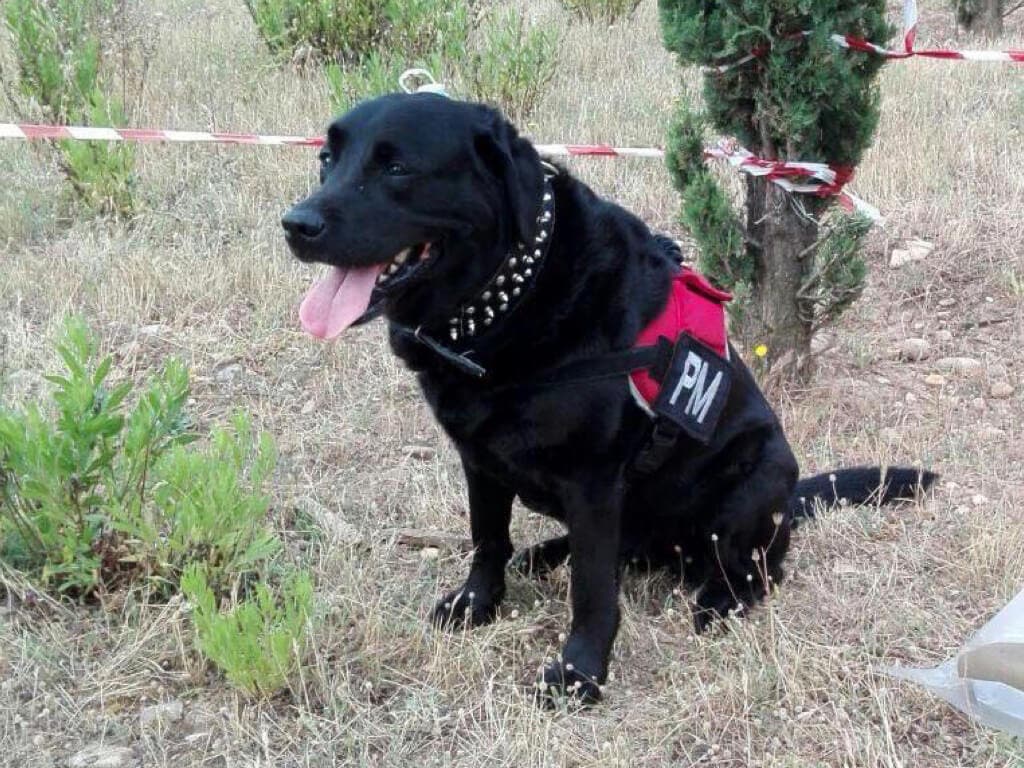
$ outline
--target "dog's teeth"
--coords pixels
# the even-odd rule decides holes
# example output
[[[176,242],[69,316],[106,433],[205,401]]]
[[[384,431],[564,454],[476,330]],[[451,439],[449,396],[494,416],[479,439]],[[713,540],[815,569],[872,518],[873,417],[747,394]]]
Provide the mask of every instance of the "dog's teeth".
[[[390,276],[397,272],[399,268],[398,264],[393,263],[388,266],[387,272]]]
[[[410,249],[406,248],[395,257],[393,261],[400,265],[405,263],[408,257]]]

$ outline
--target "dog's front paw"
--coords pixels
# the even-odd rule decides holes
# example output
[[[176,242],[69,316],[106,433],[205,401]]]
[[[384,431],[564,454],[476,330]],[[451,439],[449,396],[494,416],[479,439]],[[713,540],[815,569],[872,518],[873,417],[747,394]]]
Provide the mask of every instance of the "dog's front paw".
[[[547,707],[553,706],[560,700],[566,699],[579,704],[590,705],[599,702],[602,697],[601,689],[595,676],[586,674],[583,670],[576,668],[572,662],[557,661],[545,665],[537,684],[537,693],[538,703]]]
[[[474,591],[468,591],[464,588],[449,593],[437,603],[433,611],[432,620],[436,626],[452,628],[463,626],[479,626],[492,622],[496,616],[497,610],[497,602],[485,596],[480,596]]]

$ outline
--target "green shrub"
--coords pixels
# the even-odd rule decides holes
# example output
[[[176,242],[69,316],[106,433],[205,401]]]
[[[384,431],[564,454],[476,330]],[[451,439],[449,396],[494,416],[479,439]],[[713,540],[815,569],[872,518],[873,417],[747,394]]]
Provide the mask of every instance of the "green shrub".
[[[275,460],[269,436],[255,436],[245,416],[236,417],[231,428],[214,430],[206,448],[196,449],[183,412],[190,388],[185,366],[173,360],[145,386],[132,409],[127,406],[131,385],[105,386],[113,364],[110,356],[97,361],[97,342],[82,321],[71,319],[57,348],[66,368],[64,374],[46,377],[55,385],[52,408],[47,413],[34,404],[20,411],[0,410],[0,558],[29,575],[44,588],[81,598],[143,580],[159,595],[176,591],[180,574],[191,561],[203,563],[218,594],[230,590],[236,580],[256,575],[281,546],[265,524],[268,502],[263,490]]]
[[[434,52],[449,56],[456,55],[464,45],[469,29],[469,2],[465,0],[246,0],[246,5],[259,31],[272,53],[284,60],[327,60],[342,65],[359,64],[374,51],[391,51],[394,58],[410,62]]]
[[[640,3],[640,0],[561,0],[562,5],[574,15],[592,23],[597,21],[609,23],[613,23],[633,15]]]
[[[103,44],[98,29],[102,21],[113,18],[116,4],[111,0],[10,0],[5,4],[4,17],[12,36],[18,71],[18,85],[23,95],[35,101],[49,120],[61,123],[85,123],[97,125],[124,125],[124,105],[111,95],[101,73]],[[134,154],[128,145],[62,141],[58,143],[61,169],[78,197],[93,211],[129,216],[134,208]]]
[[[204,655],[225,673],[229,681],[251,695],[268,696],[285,686],[302,659],[313,605],[313,591],[310,576],[305,572],[295,572],[286,577],[275,595],[264,582],[257,582],[249,597],[239,601],[225,612],[219,612],[215,593],[209,587],[206,573],[202,567],[195,565],[188,568],[181,578],[182,591],[192,605],[192,615],[199,646]]]
[[[558,30],[540,25],[530,26],[516,10],[510,9],[491,19],[482,30],[482,45],[470,58],[468,79],[471,85],[473,98],[497,104],[511,119],[521,119],[532,113],[538,106],[546,88],[557,72],[557,56],[560,34]]]

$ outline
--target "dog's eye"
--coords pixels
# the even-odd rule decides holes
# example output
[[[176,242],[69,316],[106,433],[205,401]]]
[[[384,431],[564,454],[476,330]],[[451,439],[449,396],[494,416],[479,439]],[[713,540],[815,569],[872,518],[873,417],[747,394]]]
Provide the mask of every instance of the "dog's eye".
[[[322,166],[326,166],[330,164],[331,158],[331,154],[329,150],[325,149],[319,153],[319,160]]]
[[[385,173],[392,176],[400,176],[407,175],[409,172],[407,168],[402,164],[398,162],[393,161],[386,164],[385,169]]]

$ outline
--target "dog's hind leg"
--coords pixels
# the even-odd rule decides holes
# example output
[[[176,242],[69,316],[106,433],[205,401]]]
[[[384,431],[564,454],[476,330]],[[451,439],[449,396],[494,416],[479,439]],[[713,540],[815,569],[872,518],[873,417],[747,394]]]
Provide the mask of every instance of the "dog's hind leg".
[[[540,542],[517,552],[510,563],[510,569],[526,577],[542,577],[567,561],[570,553],[569,535],[564,535]]]
[[[696,631],[701,632],[716,618],[725,616],[734,611],[741,614],[762,600],[783,577],[782,563],[790,542],[791,520],[787,502],[796,476],[795,461],[791,472],[775,463],[763,463],[723,498],[716,513],[702,532],[701,553],[701,575],[706,579],[695,603],[694,618]]]
[[[438,602],[433,613],[433,621],[441,626],[463,624],[478,625],[488,623],[495,617],[497,608],[505,594],[505,567],[513,551],[509,531],[514,493],[503,485],[464,464],[469,496],[471,532],[474,551],[470,572],[462,587],[449,593]]]

